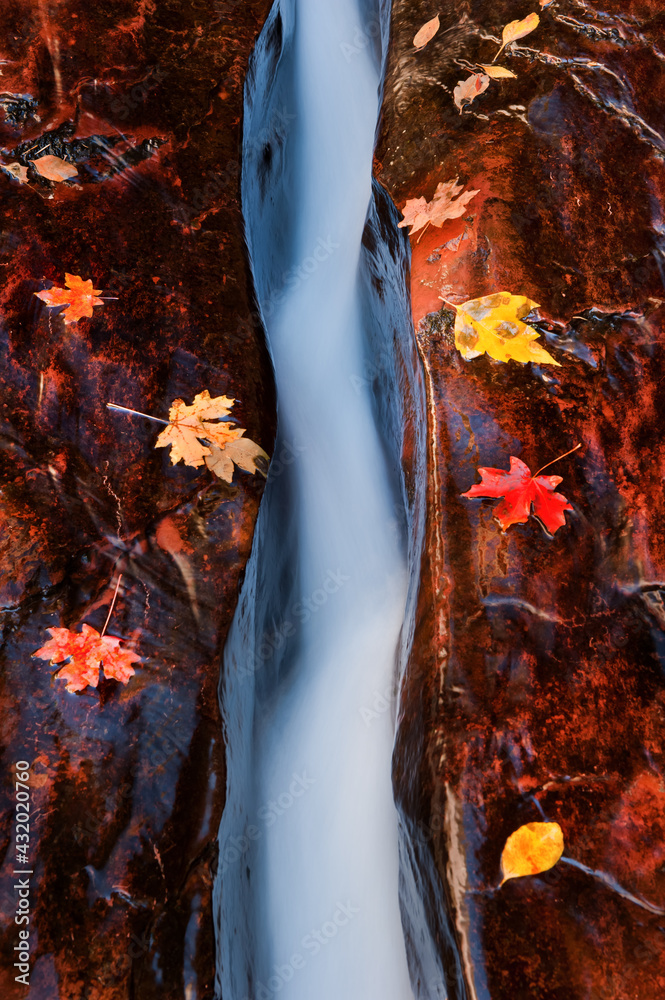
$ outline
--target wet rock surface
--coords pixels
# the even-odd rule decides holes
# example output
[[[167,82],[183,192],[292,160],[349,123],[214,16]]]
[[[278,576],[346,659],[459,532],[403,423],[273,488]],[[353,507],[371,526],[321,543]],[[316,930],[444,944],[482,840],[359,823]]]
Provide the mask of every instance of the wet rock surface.
[[[413,35],[436,11],[430,4],[397,0],[393,6],[393,42],[377,156],[379,177],[401,209],[407,198],[432,197],[437,183],[455,178],[479,192],[462,218],[412,237],[412,302],[429,403],[428,523],[414,647],[406,674],[394,764],[396,793],[405,822],[405,856],[424,905],[431,944],[410,940],[419,996],[459,998],[657,1000],[665,986],[665,781],[663,643],[664,542],[663,523],[662,371],[665,352],[662,237],[663,143],[663,8],[655,3],[556,3],[540,10],[541,26],[498,60],[518,77],[495,82],[460,114],[451,91],[478,63],[490,64],[499,47],[502,26],[539,5],[470,3],[443,6],[440,33],[419,53],[412,48]],[[538,301],[540,339],[562,367],[462,359],[454,345],[454,311],[438,297],[457,303],[504,289]],[[573,508],[564,527],[550,537],[535,519],[502,532],[491,514],[496,501],[460,498],[478,480],[478,466],[507,468],[512,454],[535,470],[579,443],[582,448],[552,468]],[[506,838],[519,824],[546,819],[561,823],[566,857],[591,871],[562,862],[550,873],[500,884],[499,860]],[[439,970],[426,961],[427,946],[439,953]]]
[[[114,2],[96,7],[68,0],[48,6],[17,2],[3,6],[0,142],[3,163],[28,166],[27,178],[1,172],[0,407],[1,708],[5,770],[0,821],[3,863],[0,993],[37,999],[211,998],[214,969],[211,892],[225,784],[224,753],[217,699],[220,656],[249,549],[264,480],[237,470],[231,486],[206,471],[170,466],[168,451],[153,448],[160,425],[106,408],[109,401],[165,419],[175,397],[189,401],[204,389],[236,399],[233,414],[249,436],[270,451],[274,432],[274,394],[270,366],[255,315],[239,205],[241,90],[247,59],[269,6],[265,0],[202,4]],[[109,630],[143,657],[127,687],[106,679],[79,695],[67,693],[54,668],[30,655],[47,640],[49,626],[80,627],[82,621],[102,630],[120,573],[122,578]],[[30,990],[14,981],[15,909],[14,762],[31,762],[30,863]],[[63,286],[65,272],[92,279],[105,301],[92,318],[68,325],[33,294],[52,285]],[[35,155],[56,155],[79,169],[72,181],[52,182],[35,175],[29,164]]]

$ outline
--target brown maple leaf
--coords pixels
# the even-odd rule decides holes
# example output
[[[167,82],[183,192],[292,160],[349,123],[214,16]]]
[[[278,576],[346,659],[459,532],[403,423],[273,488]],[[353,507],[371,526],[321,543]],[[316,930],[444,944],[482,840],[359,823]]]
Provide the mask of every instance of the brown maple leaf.
[[[35,657],[47,660],[52,664],[59,664],[69,660],[57,673],[57,677],[67,681],[66,690],[72,692],[83,691],[87,686],[98,687],[99,671],[102,665],[106,678],[114,678],[125,685],[135,672],[132,663],[141,660],[140,656],[130,650],[119,649],[122,639],[101,634],[94,628],[84,623],[79,634],[67,628],[48,628],[52,638],[32,655]]]
[[[66,289],[56,287],[36,293],[35,294],[50,307],[65,305],[69,306],[62,314],[66,324],[77,322],[81,317],[93,317],[93,305],[103,305],[103,300],[97,297],[100,293],[101,289],[93,289],[91,280],[84,281],[80,276],[65,273],[65,279]]]
[[[409,236],[430,224],[440,228],[446,220],[458,218],[462,216],[466,210],[468,204],[479,192],[478,190],[462,192],[464,185],[457,184],[458,178],[453,180],[439,183],[433,196],[432,201],[428,203],[424,197],[407,200],[402,212],[403,220],[397,225],[401,228],[410,225]]]

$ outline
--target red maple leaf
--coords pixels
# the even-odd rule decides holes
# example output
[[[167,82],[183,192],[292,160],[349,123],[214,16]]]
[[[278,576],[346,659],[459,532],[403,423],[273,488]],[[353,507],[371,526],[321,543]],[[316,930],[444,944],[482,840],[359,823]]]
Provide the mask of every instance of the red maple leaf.
[[[478,468],[482,482],[474,485],[462,496],[472,498],[479,497],[502,498],[502,502],[494,508],[493,513],[504,531],[512,524],[527,522],[533,507],[533,513],[550,533],[554,534],[559,528],[565,525],[564,511],[574,509],[564,496],[553,491],[562,480],[560,476],[533,476],[527,465],[518,458],[510,455],[510,472],[494,468]]]
[[[48,628],[52,638],[32,655],[47,660],[52,664],[58,664],[70,660],[57,674],[58,678],[67,679],[66,689],[71,692],[83,691],[87,686],[97,687],[99,679],[99,670],[102,665],[106,677],[113,678],[125,684],[135,672],[132,663],[141,660],[140,656],[130,650],[120,649],[121,639],[100,634],[97,630],[83,623],[80,634],[65,628]]]
[[[92,280],[85,281],[79,276],[66,273],[65,278],[66,289],[55,287],[34,294],[51,307],[67,304],[68,308],[63,313],[63,317],[66,324],[76,322],[83,317],[93,317],[93,305],[103,305],[103,300],[97,297],[102,290],[92,288]]]

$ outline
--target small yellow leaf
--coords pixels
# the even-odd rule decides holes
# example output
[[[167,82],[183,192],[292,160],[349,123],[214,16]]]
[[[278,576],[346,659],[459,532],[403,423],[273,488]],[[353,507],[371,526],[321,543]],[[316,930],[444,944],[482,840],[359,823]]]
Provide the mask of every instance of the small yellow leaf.
[[[413,40],[413,44],[415,48],[420,49],[425,47],[438,31],[440,26],[440,21],[438,13],[434,18],[429,21],[418,31]]]
[[[533,822],[522,826],[507,838],[501,858],[502,885],[508,880],[513,878],[539,874],[552,868],[561,858],[564,848],[563,832],[557,822]]]
[[[522,20],[517,20],[510,22],[503,28],[502,39],[502,44],[495,58],[494,62],[505,46],[516,40],[525,36],[533,31],[540,24],[540,19],[537,13],[532,13]]]
[[[561,366],[546,350],[534,342],[541,334],[523,322],[523,318],[536,308],[537,304],[526,297],[506,292],[499,292],[488,296],[470,300],[456,307],[457,311],[455,325],[455,345],[465,360],[470,360],[485,353],[496,360],[503,362],[513,360],[523,363],[531,362]]]
[[[489,77],[493,79],[512,78],[516,78],[516,74],[504,67],[492,65],[484,65],[480,64],[480,66]]]
[[[78,175],[78,171],[76,167],[64,160],[56,156],[48,154],[30,161],[37,172],[42,176],[50,180],[57,182],[68,180]]]

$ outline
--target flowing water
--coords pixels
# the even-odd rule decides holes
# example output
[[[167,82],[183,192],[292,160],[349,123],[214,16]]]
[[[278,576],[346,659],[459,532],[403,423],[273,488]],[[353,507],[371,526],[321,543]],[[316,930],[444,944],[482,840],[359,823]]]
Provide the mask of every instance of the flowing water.
[[[378,34],[385,40],[388,4],[373,13],[355,0],[298,0],[275,5],[250,66],[246,99],[243,204],[257,292],[274,363],[278,397],[279,435],[239,606],[226,650],[222,693],[229,761],[228,799],[220,834],[220,874],[217,887],[218,991],[226,1000],[281,998],[291,1000],[410,1000],[411,994],[398,898],[398,835],[391,779],[397,651],[407,598],[406,541],[395,511],[395,457],[388,457],[366,372],[368,293],[359,280],[361,242],[371,196],[371,166],[383,71]]]

